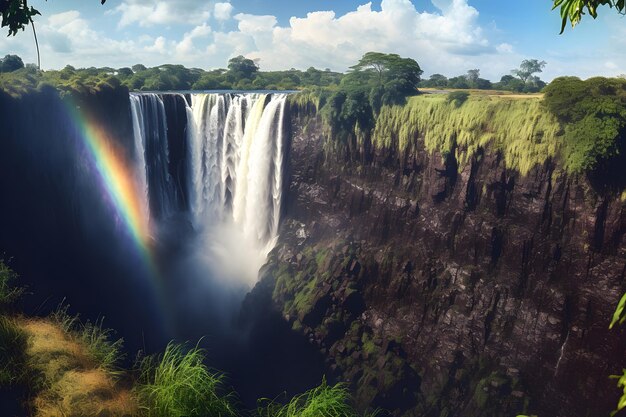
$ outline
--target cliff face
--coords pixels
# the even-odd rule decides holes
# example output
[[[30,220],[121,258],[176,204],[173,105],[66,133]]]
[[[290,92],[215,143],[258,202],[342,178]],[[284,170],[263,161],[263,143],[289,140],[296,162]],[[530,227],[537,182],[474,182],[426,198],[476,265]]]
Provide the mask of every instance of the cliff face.
[[[397,414],[432,416],[507,416],[523,413],[544,416],[602,416],[613,410],[619,393],[609,375],[621,372],[626,344],[623,330],[607,330],[611,315],[625,287],[626,259],[626,204],[618,198],[596,192],[585,178],[568,176],[551,157],[524,175],[506,167],[502,153],[486,145],[477,147],[463,165],[450,152],[427,151],[416,132],[413,146],[402,152],[371,147],[368,138],[325,152],[333,138],[325,140],[321,120],[314,107],[292,106],[291,178],[280,240],[270,257],[269,280],[275,279],[273,298],[295,331],[303,332],[327,354],[329,367],[356,388],[359,404],[389,407]]]

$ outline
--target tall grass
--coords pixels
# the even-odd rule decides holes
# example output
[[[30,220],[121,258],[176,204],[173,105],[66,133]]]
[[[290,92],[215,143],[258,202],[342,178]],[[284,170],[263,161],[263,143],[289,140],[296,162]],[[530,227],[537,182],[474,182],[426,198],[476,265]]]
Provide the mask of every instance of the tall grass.
[[[321,385],[302,394],[294,397],[286,405],[281,405],[271,400],[261,400],[256,414],[260,417],[357,417],[358,413],[349,404],[351,397],[347,388],[344,384],[338,384],[333,386],[329,386],[324,379]],[[369,415],[375,416],[376,412]]]
[[[170,342],[162,355],[143,358],[139,363],[140,379],[135,391],[144,415],[148,417],[228,417],[236,415],[232,402],[232,394],[222,394],[224,378],[222,374],[211,372],[204,364],[205,354],[203,350],[197,347],[185,350],[185,346]]]
[[[0,259],[0,311],[4,310],[12,304],[23,292],[22,288],[14,286],[13,282],[17,279],[17,274]]]
[[[95,362],[97,367],[105,371],[112,377],[117,377],[122,373],[117,364],[124,358],[123,349],[123,338],[114,339],[114,330],[103,328],[103,318],[93,323],[89,321],[83,324],[80,320],[78,315],[72,315],[68,313],[69,305],[62,303],[50,316],[67,335],[84,345],[90,358]]]
[[[429,152],[438,151],[443,154],[455,153],[460,169],[468,162],[478,149],[488,146],[502,153],[506,166],[525,175],[536,165],[542,163],[556,154],[560,146],[561,127],[555,117],[547,111],[538,99],[518,99],[470,96],[464,104],[458,107],[448,102],[445,96],[432,95],[412,97],[405,106],[384,106],[381,110],[372,135],[372,141],[376,147],[402,151],[416,149],[419,141],[423,141],[424,148]]]
[[[27,345],[27,336],[14,319],[4,316],[0,316],[0,385],[9,385],[21,381],[25,375],[25,353]]]

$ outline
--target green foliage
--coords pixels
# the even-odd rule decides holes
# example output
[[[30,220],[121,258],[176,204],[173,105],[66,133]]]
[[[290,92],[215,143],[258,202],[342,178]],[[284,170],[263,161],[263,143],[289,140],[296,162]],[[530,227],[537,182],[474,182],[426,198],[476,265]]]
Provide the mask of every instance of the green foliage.
[[[33,22],[33,17],[41,14],[38,10],[33,8],[32,6],[28,6],[28,0],[0,0],[0,14],[2,18],[1,28],[8,27],[9,29],[9,36],[13,36],[17,34],[18,30],[24,30],[27,25]],[[101,4],[105,4],[106,0],[101,0]]]
[[[116,366],[124,356],[122,352],[123,346],[123,338],[113,340],[114,332],[110,329],[102,328],[103,318],[94,323],[88,322],[85,323],[79,333],[80,339],[86,346],[90,355],[100,368],[104,370],[110,375],[117,376],[121,374],[120,370]]]
[[[0,316],[0,386],[13,384],[21,381],[25,374],[25,354],[27,343],[27,336],[20,328],[15,320],[4,316]]]
[[[94,324],[89,321],[83,324],[77,315],[75,316],[68,313],[69,305],[61,303],[57,309],[49,316],[62,330],[72,338],[85,346],[90,357],[99,368],[105,371],[110,375],[115,377],[121,375],[118,363],[124,358],[123,349],[123,339],[114,339],[114,330],[103,328],[103,319],[97,320]]]
[[[7,55],[0,60],[0,72],[12,72],[24,68],[24,64],[22,60],[19,56],[15,55]]]
[[[623,375],[611,375],[610,378],[617,379],[617,387],[622,389],[623,392],[618,402],[616,409],[610,415],[613,416],[626,407],[626,369],[623,369]]]
[[[300,395],[293,397],[289,403],[284,405],[277,404],[275,401],[265,399],[259,400],[260,405],[257,410],[258,417],[357,417],[358,415],[354,409],[349,405],[350,397],[347,387],[343,384],[338,384],[330,387],[323,378],[321,385]]]
[[[616,323],[617,324],[622,325],[626,320],[626,312],[624,311],[626,307],[626,292],[620,300],[616,309],[613,315],[612,320],[609,326],[609,329],[612,329]]]
[[[24,30],[27,25],[31,22],[33,17],[40,14],[40,12],[27,4],[27,1],[21,0],[4,0],[0,2],[0,14],[2,18],[1,28],[8,27],[9,29],[9,36],[13,36],[17,34],[18,30]]]
[[[427,80],[421,81],[419,86],[425,88],[445,88],[458,89],[499,90],[530,93],[539,92],[546,84],[533,74],[541,71],[545,62],[539,62],[536,60],[527,60],[522,63],[521,68],[513,71],[517,74],[518,72],[523,75],[523,80],[510,75],[505,75],[501,78],[500,82],[494,83],[486,79],[480,78],[480,69],[469,69],[466,74],[448,78],[440,74],[434,74]],[[534,72],[535,67],[528,66],[534,63],[539,66],[539,70]]]
[[[82,93],[92,92],[107,86],[124,86],[133,91],[200,90],[265,89],[285,90],[326,87],[335,88],[340,82],[344,74],[310,68],[306,71],[295,70],[263,72],[243,69],[239,66],[232,66],[232,70],[218,69],[207,71],[200,69],[168,64],[150,68],[140,64],[133,65],[132,68],[124,67],[117,69],[107,67],[97,68],[93,67],[77,69],[69,65],[61,70],[38,71],[31,63],[22,68],[11,72],[0,72],[0,89],[14,96],[19,96],[37,89],[44,85],[50,85],[65,91],[76,91]]]
[[[564,156],[566,168],[573,172],[591,171],[597,168],[602,162],[610,160],[623,152],[623,138],[626,127],[626,80],[597,77],[583,81],[575,77],[561,77],[556,79],[545,88],[544,102],[548,110],[558,118],[565,126],[564,143]]]
[[[512,70],[513,75],[518,76],[525,85],[533,74],[541,73],[543,69],[547,63],[544,61],[539,61],[536,59],[532,59],[528,60],[523,60],[518,69]]]
[[[465,91],[456,91],[448,94],[446,99],[448,103],[453,103],[457,108],[461,106],[469,97],[469,92]]]
[[[240,55],[236,57],[232,58],[228,61],[228,75],[234,77],[232,78],[238,80],[243,79],[248,79],[252,78],[259,68],[256,63],[252,60]]]
[[[444,95],[425,95],[411,98],[405,106],[386,106],[382,108],[372,134],[372,143],[377,147],[397,150],[401,152],[416,148],[419,140],[423,140],[424,146],[428,151],[438,151],[443,155],[452,153],[457,157],[460,171],[480,147],[490,146],[492,149],[501,151],[507,167],[514,169],[525,175],[536,165],[542,163],[556,154],[560,143],[559,137],[560,127],[555,117],[545,111],[538,99],[515,99],[481,96],[472,96],[459,108],[450,105]]]
[[[236,416],[234,408],[231,402],[231,395],[222,395],[224,377],[220,374],[211,372],[204,364],[205,355],[203,350],[197,347],[187,350],[181,345],[169,343],[163,355],[146,357],[139,362],[140,378],[139,384],[134,388],[146,417],[202,417],[206,416],[219,417]]]
[[[22,295],[24,289],[14,286],[14,282],[17,278],[17,274],[0,259],[0,311],[4,311]]]
[[[594,19],[597,18],[597,10],[599,6],[608,6],[616,9],[619,13],[624,14],[626,11],[626,0],[553,0],[553,10],[560,7],[560,13],[562,21],[561,34],[563,33],[568,21],[569,20],[573,28],[581,21],[582,17],[585,13],[585,9]]]

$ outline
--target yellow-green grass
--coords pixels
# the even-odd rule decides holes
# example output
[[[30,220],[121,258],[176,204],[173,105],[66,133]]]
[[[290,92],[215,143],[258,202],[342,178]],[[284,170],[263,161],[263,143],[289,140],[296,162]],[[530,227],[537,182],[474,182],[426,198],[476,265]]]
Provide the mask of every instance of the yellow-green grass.
[[[517,170],[525,176],[536,164],[541,164],[556,154],[559,148],[560,127],[556,119],[543,108],[540,100],[534,99],[524,100],[472,95],[460,106],[447,102],[446,95],[432,95],[413,96],[405,106],[384,106],[378,116],[372,137],[375,147],[396,149],[402,151],[416,149],[419,141],[423,141],[423,145],[428,152],[437,151],[444,155],[454,151],[459,164],[461,170],[479,148],[487,147],[502,152],[506,167]]]
[[[261,400],[256,414],[260,417],[357,417],[359,414],[349,405],[350,395],[348,390],[345,385],[341,384],[329,386],[324,379],[321,385],[291,399],[287,404],[283,405],[277,403],[271,400]],[[377,413],[365,415],[373,416]]]
[[[137,415],[138,410],[136,400],[130,389],[122,386],[107,370],[102,368],[84,343],[62,329],[56,321],[41,319],[20,319],[20,326],[27,335],[27,344],[26,353],[28,366],[36,376],[36,388],[32,402],[34,417],[74,416],[96,416],[100,415],[117,416],[126,416]]]

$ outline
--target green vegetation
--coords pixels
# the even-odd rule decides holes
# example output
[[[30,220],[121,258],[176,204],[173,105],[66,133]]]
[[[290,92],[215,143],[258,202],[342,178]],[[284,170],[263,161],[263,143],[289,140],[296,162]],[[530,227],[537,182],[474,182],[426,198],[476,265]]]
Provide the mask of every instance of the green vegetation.
[[[284,405],[278,404],[271,400],[260,400],[261,405],[257,410],[258,417],[354,417],[359,416],[349,404],[350,396],[347,387],[341,383],[334,386],[329,386],[324,379],[320,386],[295,397],[288,403]]]
[[[539,100],[525,100],[482,96],[470,96],[460,108],[449,102],[446,96],[438,95],[412,97],[406,106],[387,106],[382,109],[372,133],[372,142],[378,147],[397,150],[403,152],[409,149],[416,149],[419,140],[423,140],[425,148],[429,151],[437,151],[443,155],[454,154],[458,161],[460,170],[468,162],[478,149],[488,145],[502,152],[507,167],[514,169],[525,175],[537,164],[541,164],[556,153],[559,147],[559,125],[554,117],[544,111]]]
[[[204,364],[205,355],[202,349],[195,347],[187,350],[181,345],[170,343],[161,357],[146,357],[141,360],[139,366],[141,377],[135,390],[144,413],[148,417],[196,417],[209,416],[224,417],[236,415],[231,399],[231,395],[222,396],[224,376],[218,373],[211,372]]]
[[[573,28],[579,23],[585,13],[585,9],[594,19],[597,18],[597,10],[599,6],[608,6],[611,8],[615,8],[618,13],[623,14],[626,12],[626,0],[553,0],[553,9],[560,8],[561,20],[562,18],[561,34],[563,33],[568,21],[569,20]]]
[[[0,60],[0,72],[10,72],[18,70],[25,67],[23,61],[19,56],[15,55],[11,55],[9,54]]]
[[[462,104],[466,102],[469,97],[469,92],[465,91],[455,91],[448,94],[446,99],[448,103],[454,103],[454,104],[457,108],[461,106]]]
[[[12,385],[16,383],[22,382],[25,375],[25,355],[27,343],[27,338],[25,333],[19,326],[16,320],[0,314],[0,386],[5,385]]]
[[[17,34],[18,30],[24,30],[27,25],[33,23],[33,17],[41,14],[38,10],[28,5],[28,0],[2,0],[0,3],[1,27],[8,27],[9,31],[8,35],[13,36]],[[107,0],[100,0],[103,5]]]
[[[119,376],[121,372],[118,367],[118,363],[123,359],[123,339],[113,339],[114,333],[111,329],[102,328],[103,318],[93,323],[88,321],[84,324],[80,322],[79,317],[68,314],[69,305],[65,304],[61,304],[54,313],[51,314],[51,319],[58,325],[61,330],[73,340],[80,343],[86,347],[87,353],[96,366],[112,376]]]
[[[592,171],[623,153],[625,149],[624,140],[626,125],[626,80],[597,77],[583,81],[575,77],[562,77],[554,80],[545,90],[544,102],[546,107],[564,126],[563,144],[564,148],[563,154],[566,167],[569,171],[576,172]]]
[[[480,78],[480,69],[471,69],[465,74],[450,78],[440,74],[432,74],[429,79],[421,81],[419,85],[420,88],[459,89],[499,90],[528,93],[535,93],[540,91],[547,84],[538,77],[532,74],[541,73],[547,62],[534,59],[523,60],[519,68],[511,70],[511,75],[506,75],[502,76],[500,82],[494,83],[488,80]]]
[[[302,89],[308,87],[323,87],[336,88],[344,75],[328,70],[319,70],[312,67],[305,71],[296,70],[261,72],[253,61],[240,56],[229,60],[229,69],[218,69],[207,71],[201,69],[167,64],[151,68],[138,64],[130,68],[125,67],[116,69],[110,67],[77,69],[69,65],[60,70],[39,71],[36,67],[30,64],[7,72],[0,71],[0,89],[16,96],[39,89],[46,84],[64,91],[90,92],[105,85],[113,87],[124,86],[133,91],[203,90],[241,90],[262,89],[283,90]]]
[[[23,289],[14,285],[14,282],[17,278],[17,274],[0,259],[0,313],[4,312],[23,294]]]

